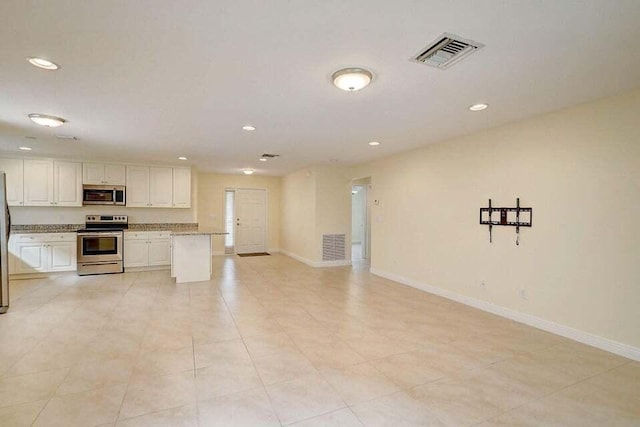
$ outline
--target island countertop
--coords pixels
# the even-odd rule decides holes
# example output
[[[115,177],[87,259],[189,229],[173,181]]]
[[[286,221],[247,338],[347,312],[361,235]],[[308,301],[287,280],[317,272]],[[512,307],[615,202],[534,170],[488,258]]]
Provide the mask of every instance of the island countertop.
[[[215,231],[205,230],[181,230],[179,231],[173,231],[171,232],[171,236],[183,236],[204,235],[226,235],[230,233],[226,232]]]

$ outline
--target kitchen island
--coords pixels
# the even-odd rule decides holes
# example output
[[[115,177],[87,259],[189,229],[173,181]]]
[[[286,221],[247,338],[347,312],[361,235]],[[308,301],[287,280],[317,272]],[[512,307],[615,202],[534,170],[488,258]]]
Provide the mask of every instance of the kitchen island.
[[[191,231],[173,231],[171,234],[171,276],[175,278],[177,283],[204,281],[210,280],[212,271],[212,236],[229,234],[224,232],[202,231],[197,230]]]

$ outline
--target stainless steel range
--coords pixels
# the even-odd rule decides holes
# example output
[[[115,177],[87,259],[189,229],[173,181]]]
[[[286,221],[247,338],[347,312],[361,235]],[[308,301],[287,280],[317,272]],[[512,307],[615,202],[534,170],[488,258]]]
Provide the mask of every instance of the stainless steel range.
[[[86,215],[85,220],[85,228],[77,231],[77,271],[79,275],[118,273],[124,272],[123,263],[123,251],[124,229],[128,229],[128,217],[124,215]]]

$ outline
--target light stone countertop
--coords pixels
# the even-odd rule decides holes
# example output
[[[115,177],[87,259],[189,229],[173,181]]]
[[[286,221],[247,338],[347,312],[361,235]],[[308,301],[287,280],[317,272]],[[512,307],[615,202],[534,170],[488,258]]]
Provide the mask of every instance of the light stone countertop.
[[[21,224],[13,224],[11,227],[11,234],[18,234],[45,233],[55,233],[76,232],[78,229],[85,228],[85,224],[29,224],[25,225]],[[198,223],[129,223],[128,228],[124,230],[130,232],[153,231],[171,231],[175,232],[184,231],[198,231]]]
[[[185,230],[183,231],[172,231],[171,234],[173,236],[182,236],[203,235],[226,235],[230,233],[226,232],[213,231],[199,230]]]

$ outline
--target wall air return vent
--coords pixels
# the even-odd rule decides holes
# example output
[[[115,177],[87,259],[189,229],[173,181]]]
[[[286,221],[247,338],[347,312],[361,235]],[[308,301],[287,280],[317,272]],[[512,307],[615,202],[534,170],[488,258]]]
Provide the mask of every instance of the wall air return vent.
[[[411,59],[412,61],[445,70],[484,46],[483,44],[448,33],[444,33]]]
[[[332,261],[345,260],[345,234],[323,234],[322,249],[322,261]]]

